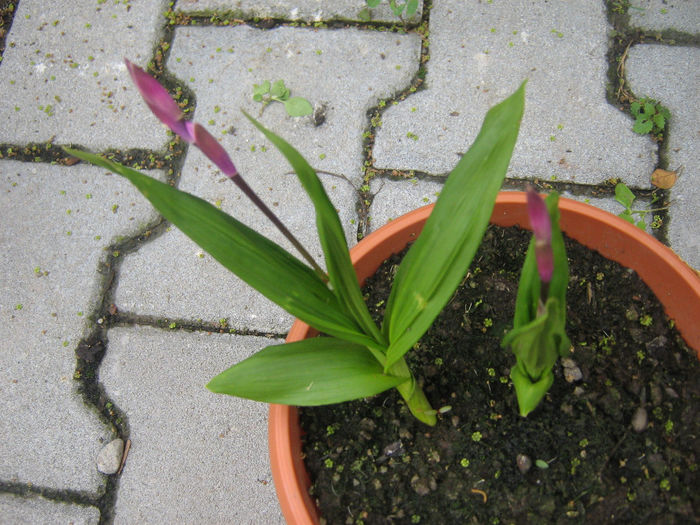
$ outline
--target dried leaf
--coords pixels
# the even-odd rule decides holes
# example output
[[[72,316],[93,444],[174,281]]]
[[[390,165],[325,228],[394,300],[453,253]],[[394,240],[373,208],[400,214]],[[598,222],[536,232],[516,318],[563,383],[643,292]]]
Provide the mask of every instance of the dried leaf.
[[[655,186],[662,189],[668,189],[672,188],[675,184],[677,180],[678,176],[676,171],[672,171],[661,169],[656,169],[653,173],[651,179],[651,183]]]

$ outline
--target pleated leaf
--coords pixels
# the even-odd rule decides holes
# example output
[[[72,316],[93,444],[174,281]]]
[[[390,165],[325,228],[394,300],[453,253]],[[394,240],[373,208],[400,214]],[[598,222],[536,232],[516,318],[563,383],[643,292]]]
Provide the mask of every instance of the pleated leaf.
[[[314,406],[342,402],[374,395],[406,382],[406,378],[385,375],[381,365],[366,347],[335,338],[323,337],[267,347],[213,378],[206,387],[213,392],[227,394],[263,402],[303,406]]]
[[[161,214],[224,266],[276,304],[318,330],[363,344],[371,341],[360,329],[339,303],[336,297],[312,270],[282,248],[204,200],[163,183],[134,170],[90,153],[66,148],[67,152],[81,159],[107,169],[130,180]]]
[[[434,208],[421,234],[405,257],[397,273],[387,306],[383,330],[389,341],[385,370],[408,351],[425,332],[448,301],[466,273],[487,227],[497,194],[503,182],[517,137],[524,108],[524,83],[513,95],[490,110],[474,143],[450,174]]]
[[[372,337],[380,347],[385,344],[381,333],[368,312],[349,254],[346,239],[337,213],[315,171],[297,150],[283,139],[267,129],[245,112],[246,117],[268,138],[285,157],[292,167],[315,207],[317,228],[320,242],[323,250],[329,279],[336,295],[349,314],[367,335]]]

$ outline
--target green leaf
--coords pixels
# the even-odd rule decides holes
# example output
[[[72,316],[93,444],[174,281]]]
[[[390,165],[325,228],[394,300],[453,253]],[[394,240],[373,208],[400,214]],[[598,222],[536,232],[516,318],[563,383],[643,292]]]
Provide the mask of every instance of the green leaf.
[[[565,307],[557,298],[550,296],[547,300],[544,313],[535,318],[532,322],[512,330],[504,337],[502,345],[511,347],[516,356],[517,362],[511,370],[510,376],[513,381],[520,409],[520,415],[525,416],[536,407],[547,392],[553,381],[552,369],[559,355],[566,355],[561,349],[570,347],[570,342],[565,332]]]
[[[624,220],[632,224],[635,224],[635,220],[630,210],[626,210],[621,213],[618,216]]]
[[[409,17],[413,16],[416,12],[418,7],[418,0],[408,0],[406,4],[407,4],[406,13],[408,17]]]
[[[658,113],[653,116],[653,121],[656,126],[661,130],[663,130],[665,126],[665,122],[666,120],[663,114],[659,113]]]
[[[305,406],[311,406],[335,403],[371,396],[406,382],[406,378],[385,375],[381,366],[367,348],[335,338],[321,337],[281,345],[269,346],[213,378],[207,386],[208,390],[263,402]]]
[[[630,106],[630,110],[633,116],[638,116],[640,112],[641,108],[641,106],[639,102],[632,102]]]
[[[289,98],[290,91],[285,86],[284,80],[278,80],[272,84],[272,86],[270,89],[270,95],[276,99],[280,101],[284,101]]]
[[[284,101],[285,108],[288,114],[293,117],[298,117],[308,115],[313,112],[313,108],[311,104],[305,99],[301,97],[293,97]]]
[[[448,178],[433,211],[428,219],[422,232],[405,257],[397,273],[387,306],[383,330],[390,343],[385,369],[406,353],[425,332],[448,301],[466,273],[487,227],[497,194],[502,184],[517,137],[524,108],[524,96],[525,82],[515,93],[487,113],[480,132],[472,146],[459,162]]]
[[[358,16],[359,20],[365,22],[370,21],[371,17],[371,15],[369,10],[370,9],[364,8],[358,12]]]
[[[405,3],[401,4],[396,4],[398,3],[394,0],[390,0],[390,7],[396,17],[401,17],[401,16],[406,5]]]
[[[637,227],[645,231],[646,231],[646,223],[643,218],[636,223],[636,225]]]
[[[381,2],[381,0],[366,0],[366,3],[368,7],[373,8],[377,7]]]
[[[334,295],[313,271],[278,245],[236,220],[206,201],[151,178],[132,169],[107,160],[91,153],[65,148],[68,153],[125,177],[144,195],[159,212],[225,267],[258,291],[293,315],[319,330],[363,344],[372,340],[365,336]]]
[[[626,208],[631,208],[632,204],[636,197],[632,191],[623,183],[617,183],[615,189],[615,199]]]
[[[639,134],[646,134],[650,133],[653,127],[653,124],[651,120],[637,120],[633,127],[633,131]]]
[[[301,183],[314,205],[316,214],[316,224],[321,245],[324,252],[326,266],[332,287],[339,301],[354,321],[360,326],[362,331],[375,341],[374,348],[384,347],[386,343],[368,311],[361,292],[354,269],[351,262],[344,233],[337,213],[314,169],[307,162],[302,155],[283,139],[267,129],[248,114],[244,112],[246,116],[277,148],[285,157],[296,173]]]
[[[254,90],[253,91],[253,96],[254,100],[258,101],[262,101],[262,96],[270,92],[270,82],[267,80],[260,85],[256,84],[253,85]]]
[[[656,108],[654,103],[650,102],[646,102],[643,107],[644,107],[644,112],[647,117],[648,117],[652,115],[656,112]]]

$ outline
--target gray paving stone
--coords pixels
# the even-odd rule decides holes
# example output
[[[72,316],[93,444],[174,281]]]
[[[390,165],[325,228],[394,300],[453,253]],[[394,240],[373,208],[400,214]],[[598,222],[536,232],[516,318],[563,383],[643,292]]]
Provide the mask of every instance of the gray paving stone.
[[[696,0],[631,0],[629,10],[630,26],[647,30],[665,30],[670,29],[695,34],[700,33],[700,3]]]
[[[656,148],[648,138],[633,134],[630,118],[608,104],[605,97],[608,24],[603,3],[597,0],[573,2],[519,1],[469,4],[456,0],[435,0],[430,19],[430,60],[427,66],[426,89],[414,94],[384,114],[382,127],[377,132],[374,152],[376,167],[418,170],[436,175],[448,173],[476,136],[487,109],[513,92],[524,79],[528,79],[526,109],[509,176],[519,178],[535,177],[588,184],[599,183],[611,177],[620,177],[630,186],[645,186],[656,161]]]
[[[17,525],[21,524],[46,525],[61,523],[68,523],[76,525],[90,525],[99,523],[100,513],[97,508],[53,501],[36,496],[22,497],[9,494],[0,494],[0,520],[5,525]]]
[[[130,82],[122,58],[126,57],[143,66],[150,57],[164,19],[160,15],[166,4],[166,0],[98,3],[93,0],[73,0],[69,2],[46,2],[42,0],[23,0],[18,6],[11,29],[7,37],[7,46],[0,68],[0,121],[0,143],[22,144],[55,140],[59,143],[74,143],[95,149],[139,147],[158,149],[166,143],[167,137],[164,130],[151,115]]]
[[[154,215],[137,192],[118,176],[105,176],[101,169],[80,165],[71,168],[0,160],[0,224],[0,274],[4,276],[0,283],[0,413],[3,459],[0,463],[0,479],[59,489],[70,489],[96,493],[104,489],[104,478],[96,471],[95,460],[103,444],[113,437],[74,390],[75,350],[79,341],[90,329],[92,321],[86,318],[98,303],[99,282],[98,265],[111,239],[134,232]]]
[[[239,107],[257,116],[261,105],[252,100],[252,84],[282,78],[293,94],[327,106],[325,123],[315,127],[309,118],[288,118],[281,104],[270,104],[260,120],[299,149],[314,167],[346,178],[320,173],[330,197],[338,209],[348,242],[354,244],[357,230],[355,209],[362,170],[362,131],[367,124],[366,111],[380,100],[406,87],[417,68],[419,43],[416,37],[358,30],[322,31],[287,28],[264,31],[244,27],[192,28],[177,29],[168,66],[178,77],[186,79],[198,99],[194,119],[207,124],[228,150],[242,175],[321,264],[322,253],[316,237],[315,216],[310,203],[283,156],[240,114]],[[146,245],[123,262],[116,298],[120,309],[166,317],[212,320],[229,318],[231,327],[280,332],[289,329],[292,318],[243,284],[207,256],[199,257],[200,250],[175,230]],[[292,247],[232,183],[216,171],[198,150],[189,149],[179,188],[201,196],[292,251]],[[149,275],[148,285],[144,284],[143,275]]]
[[[204,386],[213,376],[265,346],[282,341],[255,337],[165,331],[147,327],[114,328],[108,332],[108,348],[100,369],[100,378],[108,394],[129,418],[132,445],[121,478],[115,509],[115,523],[175,523],[180,522],[270,524],[283,523],[269,469],[267,446],[267,405],[211,393]]]
[[[298,0],[294,1],[280,0],[265,0],[261,1],[247,0],[179,0],[176,5],[176,9],[185,12],[205,12],[209,11],[232,12],[241,18],[270,18],[290,20],[313,21],[349,20],[354,21],[360,20],[359,13],[367,7],[365,0],[335,0],[322,2],[318,0]],[[390,9],[388,0],[370,11],[371,20],[392,23],[400,22]],[[412,22],[420,20],[423,2],[421,0],[416,14],[406,20]]]
[[[370,223],[370,231],[373,231],[406,213],[418,208],[435,202],[442,188],[442,184],[434,180],[420,180],[416,179],[401,181],[382,179],[372,181],[371,189],[375,196],[370,209],[370,215],[372,219]],[[572,194],[568,192],[563,192],[562,197],[584,202],[602,209],[616,215],[622,212],[624,208],[612,198],[589,198]],[[648,210],[649,206],[645,202],[635,203],[635,209]],[[646,216],[647,229],[649,230],[652,218],[650,214]]]
[[[693,267],[700,268],[700,235],[697,228],[700,222],[700,102],[700,48],[653,45],[637,45],[630,49],[626,67],[628,82],[637,97],[650,97],[658,100],[671,111],[668,135],[668,161],[670,169],[683,168],[677,183],[670,191],[671,197],[669,239],[672,248]]]

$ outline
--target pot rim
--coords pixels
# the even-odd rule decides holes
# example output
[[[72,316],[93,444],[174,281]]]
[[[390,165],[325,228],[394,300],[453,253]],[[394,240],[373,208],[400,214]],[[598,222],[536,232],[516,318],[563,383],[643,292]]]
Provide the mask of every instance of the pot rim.
[[[561,229],[570,237],[606,257],[634,270],[664,305],[667,315],[676,322],[676,326],[688,345],[695,350],[700,360],[700,282],[700,277],[669,248],[638,227],[610,213],[590,205],[562,197],[559,202]],[[303,461],[297,408],[293,406],[270,404],[268,434],[272,475],[282,511],[289,525],[318,524],[319,520],[315,504],[308,493],[310,480]],[[351,259],[356,268],[360,282],[372,274],[388,256],[401,250],[410,241],[416,238],[434,205],[428,205],[410,212],[392,221],[370,234],[350,250]],[[530,230],[525,192],[501,191],[498,195],[490,222],[506,227],[517,225]],[[315,335],[315,330],[297,319],[286,338],[289,343]]]

